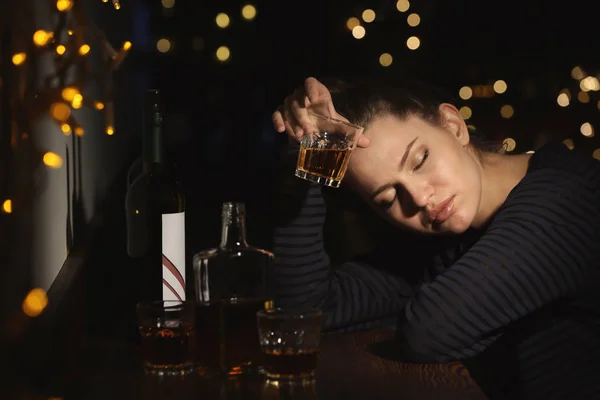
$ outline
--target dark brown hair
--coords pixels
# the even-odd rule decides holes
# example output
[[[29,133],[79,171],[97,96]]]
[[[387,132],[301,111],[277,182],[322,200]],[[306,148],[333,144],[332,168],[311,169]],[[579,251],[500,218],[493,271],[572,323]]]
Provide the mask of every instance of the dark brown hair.
[[[442,89],[411,78],[390,79],[382,80],[374,78],[346,81],[338,79],[323,79],[322,81],[331,92],[336,111],[353,123],[367,128],[376,118],[389,115],[405,120],[411,116],[419,117],[433,126],[442,126],[444,122],[439,108],[442,103],[456,104],[456,99],[448,93]],[[500,143],[488,140],[473,126],[469,126],[470,141],[475,149],[480,151],[499,152],[502,147]]]

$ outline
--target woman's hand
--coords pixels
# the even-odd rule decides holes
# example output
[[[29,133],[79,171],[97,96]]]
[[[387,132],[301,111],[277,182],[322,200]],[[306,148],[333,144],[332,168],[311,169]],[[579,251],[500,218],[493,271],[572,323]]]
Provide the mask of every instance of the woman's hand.
[[[283,106],[279,107],[272,115],[272,119],[274,126],[279,133],[287,132],[290,137],[294,140],[299,141],[305,133],[315,129],[315,127],[308,113],[308,109],[318,107],[319,112],[336,119],[347,121],[347,119],[337,113],[333,104],[331,94],[327,87],[313,77],[308,77],[304,83],[304,87],[297,88],[291,95],[286,97]],[[361,135],[358,140],[357,146],[362,147],[366,147],[370,144],[367,136]]]

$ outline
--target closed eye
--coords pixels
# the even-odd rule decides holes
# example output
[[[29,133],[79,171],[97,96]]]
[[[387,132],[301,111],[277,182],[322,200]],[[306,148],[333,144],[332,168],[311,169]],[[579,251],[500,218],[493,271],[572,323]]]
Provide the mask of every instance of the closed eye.
[[[423,156],[418,164],[414,169],[415,171],[421,168],[427,159],[429,155],[429,150],[425,150],[423,154]]]
[[[396,200],[397,196],[397,191],[393,198],[389,201],[380,203],[379,205],[386,210],[388,210],[392,207]]]

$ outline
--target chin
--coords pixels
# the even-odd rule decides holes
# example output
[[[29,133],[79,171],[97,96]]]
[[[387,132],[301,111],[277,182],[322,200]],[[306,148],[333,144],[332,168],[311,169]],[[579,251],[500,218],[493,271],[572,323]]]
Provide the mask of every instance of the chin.
[[[452,234],[461,234],[468,230],[470,226],[468,219],[461,215],[454,214],[447,222],[447,226],[445,230]]]

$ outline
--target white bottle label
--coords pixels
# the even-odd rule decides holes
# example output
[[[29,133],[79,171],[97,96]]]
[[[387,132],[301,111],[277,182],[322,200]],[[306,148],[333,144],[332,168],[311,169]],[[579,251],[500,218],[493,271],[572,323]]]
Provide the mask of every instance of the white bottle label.
[[[178,300],[182,301],[186,299],[185,286],[185,218],[185,212],[171,214],[162,214],[162,258],[163,296],[163,300]]]

